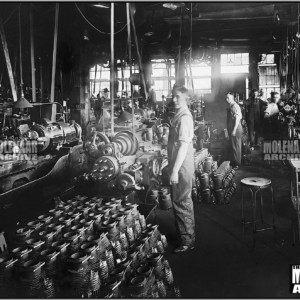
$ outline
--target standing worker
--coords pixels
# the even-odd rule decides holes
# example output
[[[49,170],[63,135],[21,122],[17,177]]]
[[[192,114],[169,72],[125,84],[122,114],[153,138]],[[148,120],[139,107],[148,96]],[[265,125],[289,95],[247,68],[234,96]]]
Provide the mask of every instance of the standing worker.
[[[229,105],[229,109],[227,109],[227,128],[228,132],[231,142],[232,149],[233,159],[231,162],[232,167],[236,169],[237,169],[241,166],[242,148],[242,139],[243,131],[241,123],[242,117],[240,106],[234,101],[234,97],[231,93],[227,93],[226,96],[226,100]]]
[[[264,107],[268,104],[259,97],[259,92],[255,89],[254,88],[251,92],[251,97],[244,102],[244,103],[246,107],[246,120],[248,127],[250,137],[250,141],[251,147],[258,146],[258,137],[261,135],[262,131],[263,119],[263,115]]]
[[[194,175],[194,155],[193,142],[194,128],[192,116],[187,106],[188,90],[183,86],[179,86],[175,85],[173,89],[173,100],[176,111],[170,130],[168,141],[168,156],[169,160],[168,167],[170,178],[170,182],[172,189],[172,198],[176,230],[181,243],[181,245],[174,249],[174,253],[178,253],[193,249],[195,245],[195,226],[193,204],[191,196],[193,175]]]
[[[271,99],[269,104],[264,112],[264,117],[267,121],[267,127],[265,131],[266,137],[267,138],[271,138],[275,139],[279,134],[279,126],[280,124],[278,118],[279,114],[278,103],[280,100],[280,96],[278,92],[271,92]]]
[[[101,113],[101,109],[102,105],[100,97],[100,94],[97,94],[97,98],[95,99],[94,100],[94,106],[93,106],[95,118],[96,118],[96,123],[98,123],[100,119]]]
[[[154,82],[155,81],[151,80],[151,85],[149,89],[148,104],[148,106],[152,108],[152,109],[156,109],[157,105],[156,93],[154,87]]]

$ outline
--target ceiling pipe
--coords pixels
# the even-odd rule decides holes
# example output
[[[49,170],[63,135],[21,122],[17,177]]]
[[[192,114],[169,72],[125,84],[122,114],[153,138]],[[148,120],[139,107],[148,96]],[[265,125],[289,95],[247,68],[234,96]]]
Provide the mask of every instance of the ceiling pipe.
[[[111,110],[111,137],[115,136],[114,135],[114,89],[115,78],[114,73],[115,69],[114,71],[114,4],[112,1],[111,6],[111,15],[110,42],[111,52],[110,71],[110,86]],[[103,120],[104,118],[104,113],[103,115]]]

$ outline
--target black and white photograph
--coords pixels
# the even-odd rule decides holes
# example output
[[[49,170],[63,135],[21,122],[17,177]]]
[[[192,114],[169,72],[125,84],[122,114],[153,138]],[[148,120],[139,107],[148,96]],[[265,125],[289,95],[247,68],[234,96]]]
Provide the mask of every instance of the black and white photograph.
[[[0,174],[0,298],[116,298],[172,298],[226,299],[246,298],[297,299],[300,295],[300,2],[292,1],[205,1],[175,2],[132,1],[93,1],[0,1]]]

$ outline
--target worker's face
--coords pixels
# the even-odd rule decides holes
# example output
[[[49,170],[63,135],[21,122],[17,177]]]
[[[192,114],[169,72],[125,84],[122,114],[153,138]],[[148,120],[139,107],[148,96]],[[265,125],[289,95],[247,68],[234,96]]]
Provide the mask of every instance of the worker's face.
[[[182,107],[187,104],[186,103],[187,95],[183,93],[182,93],[178,90],[173,90],[173,102],[176,110],[177,109],[178,109]]]
[[[281,95],[278,94],[274,95],[274,96],[273,100],[274,98],[274,103],[278,103],[279,99],[280,101],[280,96]]]
[[[228,104],[233,101],[233,96],[231,95],[226,95],[226,101]]]
[[[254,97],[257,98],[259,94],[258,91],[255,91],[254,93]]]

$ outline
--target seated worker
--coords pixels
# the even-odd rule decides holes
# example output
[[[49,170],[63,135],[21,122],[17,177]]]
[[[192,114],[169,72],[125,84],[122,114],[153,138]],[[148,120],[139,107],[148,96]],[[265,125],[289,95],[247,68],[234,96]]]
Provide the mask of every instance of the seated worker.
[[[264,112],[264,118],[268,120],[267,124],[266,125],[266,129],[265,134],[267,138],[274,138],[278,136],[279,130],[279,119],[278,121],[279,111],[278,104],[280,100],[280,96],[278,92],[271,92],[271,97],[270,102]]]

